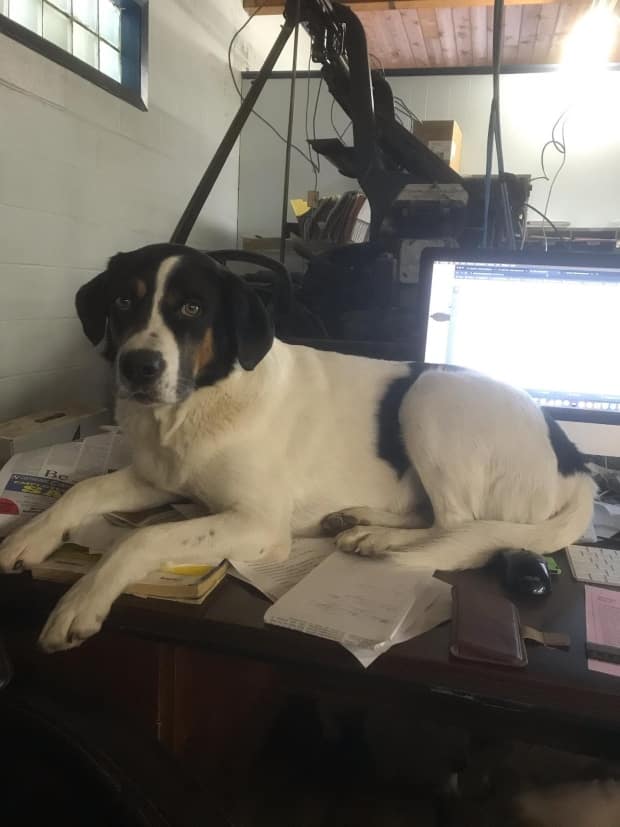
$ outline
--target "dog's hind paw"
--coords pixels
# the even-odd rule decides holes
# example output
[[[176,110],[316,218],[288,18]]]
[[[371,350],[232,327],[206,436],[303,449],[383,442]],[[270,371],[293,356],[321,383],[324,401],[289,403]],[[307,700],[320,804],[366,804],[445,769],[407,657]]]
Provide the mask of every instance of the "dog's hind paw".
[[[348,514],[344,511],[329,513],[321,520],[321,528],[324,535],[329,536],[335,536],[348,529],[358,525],[358,521],[355,516]]]
[[[331,513],[324,517],[321,523],[321,527],[324,534],[328,536],[335,536],[345,530],[358,526],[369,526],[373,524],[373,517],[378,513],[371,509],[363,507],[355,507]]]

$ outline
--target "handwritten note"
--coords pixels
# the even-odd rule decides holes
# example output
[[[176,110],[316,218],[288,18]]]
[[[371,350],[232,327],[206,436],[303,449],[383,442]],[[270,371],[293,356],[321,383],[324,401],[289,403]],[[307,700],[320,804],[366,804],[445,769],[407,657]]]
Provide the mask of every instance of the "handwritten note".
[[[585,586],[586,623],[586,637],[588,642],[611,646],[620,648],[620,591],[592,586]],[[590,670],[620,677],[620,665],[596,660],[590,658],[587,665]]]
[[[365,666],[397,642],[413,637],[450,617],[450,586],[432,577],[434,572],[416,569],[408,565],[407,554],[391,554],[376,558],[360,558],[336,552],[328,557],[274,604],[265,614],[266,622],[336,641],[348,648]]]
[[[268,561],[248,562],[232,561],[231,564],[240,580],[248,582],[273,601],[281,597],[324,560],[328,556],[336,551],[336,547],[332,539],[294,539],[289,557],[283,561]]]

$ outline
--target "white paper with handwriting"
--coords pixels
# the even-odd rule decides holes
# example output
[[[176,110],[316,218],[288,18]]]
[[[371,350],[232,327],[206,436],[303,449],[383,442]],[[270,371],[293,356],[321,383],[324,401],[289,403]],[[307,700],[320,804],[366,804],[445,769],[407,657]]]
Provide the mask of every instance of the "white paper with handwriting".
[[[335,551],[281,597],[265,614],[266,622],[336,641],[345,646],[366,666],[396,643],[414,637],[448,619],[451,612],[451,587],[434,578],[432,571],[423,571],[408,564],[408,553],[394,553],[375,558],[362,558]]]

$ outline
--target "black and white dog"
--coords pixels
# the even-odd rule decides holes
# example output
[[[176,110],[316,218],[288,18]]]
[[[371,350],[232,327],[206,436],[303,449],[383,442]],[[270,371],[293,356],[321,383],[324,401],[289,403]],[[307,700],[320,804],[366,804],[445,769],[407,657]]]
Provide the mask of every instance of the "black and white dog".
[[[155,506],[184,497],[207,504],[213,516],[144,528],[123,540],[64,596],[47,622],[40,641],[47,650],[71,648],[98,631],[115,598],[129,585],[168,561],[218,563],[223,559],[285,558],[293,535],[336,534],[340,550],[366,555],[392,550],[411,551],[412,564],[435,570],[481,566],[498,548],[515,547],[547,553],[577,540],[589,524],[594,488],[581,456],[554,421],[548,421],[525,393],[471,372],[437,369],[340,355],[282,343],[275,338],[261,301],[246,285],[200,251],[161,243],[111,258],[107,270],[80,289],[75,303],[87,337],[95,344],[106,340],[105,355],[115,366],[117,389],[117,419],[132,444],[132,466],[117,472],[81,482],[68,491],[58,503],[7,538],[0,550],[0,566],[5,570],[31,566],[46,559],[68,533],[90,515]]]

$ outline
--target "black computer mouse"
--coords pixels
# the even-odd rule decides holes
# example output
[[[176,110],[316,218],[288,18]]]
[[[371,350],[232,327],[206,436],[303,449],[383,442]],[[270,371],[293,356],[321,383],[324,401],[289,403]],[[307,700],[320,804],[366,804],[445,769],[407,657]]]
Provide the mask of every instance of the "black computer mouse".
[[[527,596],[544,596],[551,593],[551,580],[547,564],[544,558],[534,553],[525,550],[507,549],[500,552],[499,557],[501,572],[501,579],[506,590],[516,595]]]

